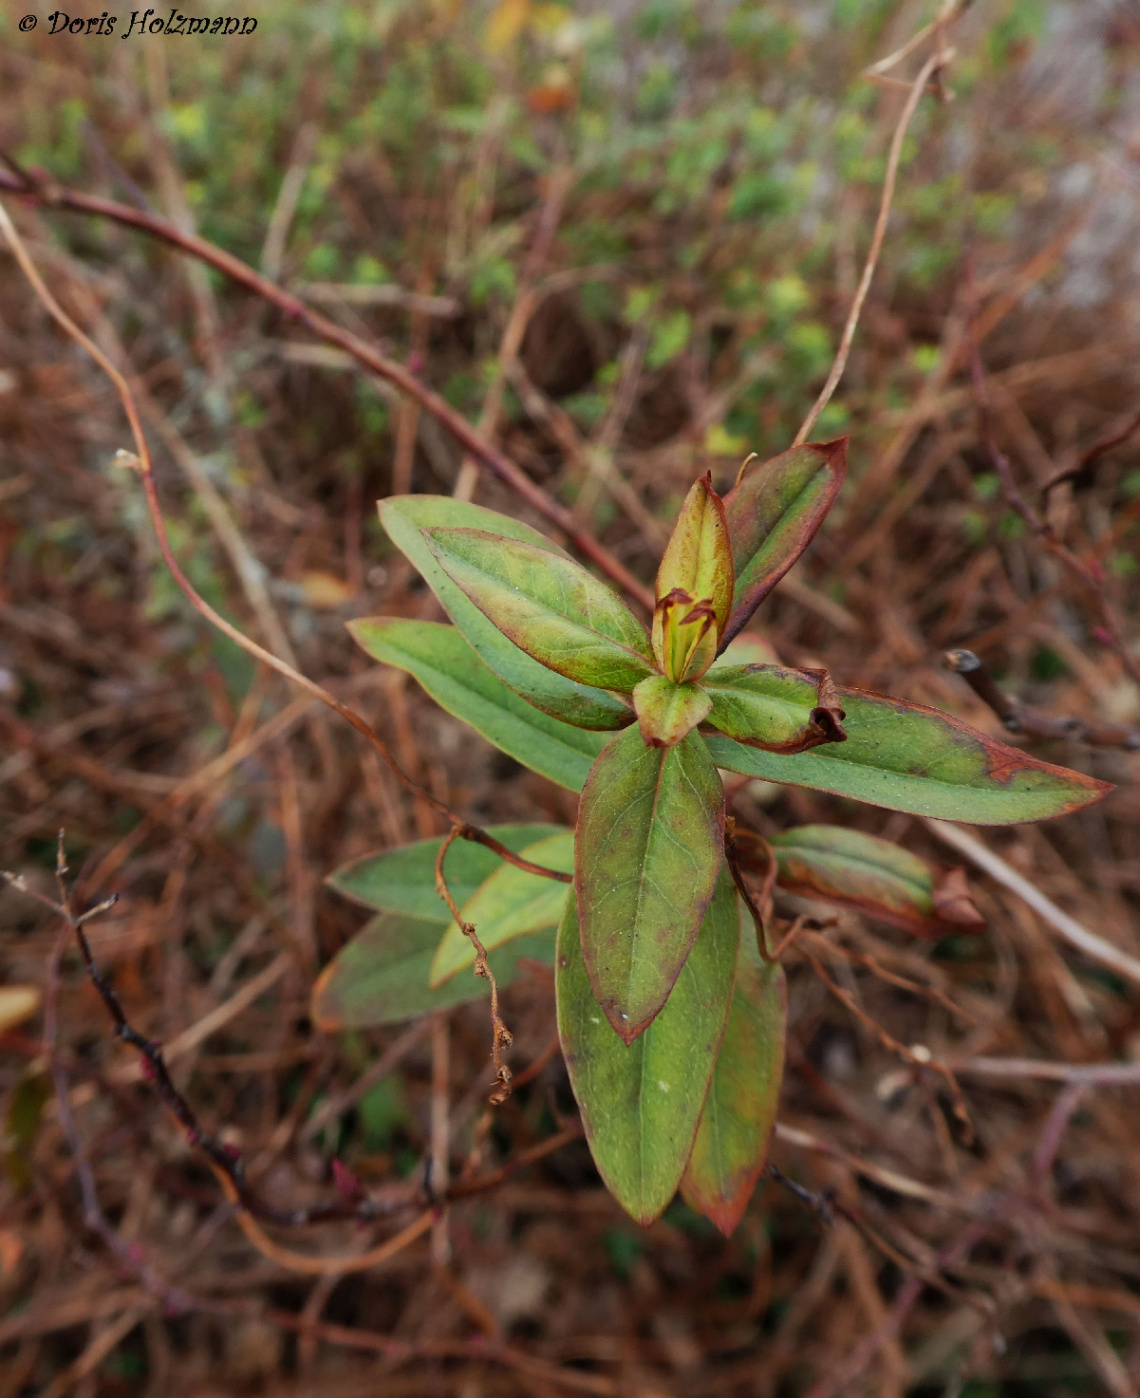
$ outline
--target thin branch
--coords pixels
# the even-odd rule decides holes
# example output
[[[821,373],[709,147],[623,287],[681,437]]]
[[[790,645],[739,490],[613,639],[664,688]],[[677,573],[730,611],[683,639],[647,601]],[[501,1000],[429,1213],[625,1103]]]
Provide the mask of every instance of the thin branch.
[[[460,833],[456,827],[441,842],[435,863],[435,886],[440,897],[447,905],[454,919],[475,949],[476,955],[474,974],[489,981],[491,994],[492,1052],[496,1084],[489,1100],[492,1106],[501,1105],[510,1095],[511,1072],[502,1055],[513,1044],[513,1036],[500,1016],[498,983],[489,965],[486,950],[478,936],[474,925],[464,921],[446,882],[444,867],[447,851]]]
[[[513,490],[527,504],[565,534],[576,550],[596,565],[630,598],[652,613],[653,592],[632,575],[604,546],[577,524],[571,512],[555,500],[478,432],[441,396],[422,383],[410,369],[388,358],[373,346],[316,311],[232,255],[192,233],[183,232],[172,223],[130,206],[0,170],[0,188],[46,206],[107,218],[160,239],[184,253],[198,259],[276,307],[291,320],[302,325],[326,344],[337,346],[372,373],[413,399],[457,440],[467,454]]]
[[[937,50],[925,62],[913,82],[893,134],[889,149],[879,209],[862,275],[844,326],[838,350],[829,375],[816,400],[796,435],[792,446],[797,446],[806,441],[816,422],[833,395],[844,372],[860,316],[881,252],[891,208],[904,141],[912,118],[932,76],[948,61],[951,51],[944,51],[940,42]],[[942,17],[931,28],[936,28],[941,40]]]
[[[938,838],[958,851],[1007,889],[1018,896],[1072,946],[1091,959],[1136,985],[1140,985],[1140,961],[1084,927],[1055,904],[1005,861],[966,831],[955,825],[923,816],[924,823]]]
[[[827,988],[849,1011],[861,1023],[872,1032],[884,1048],[900,1057],[917,1071],[931,1070],[943,1078],[950,1092],[955,1116],[961,1126],[966,1144],[972,1144],[974,1133],[964,1097],[953,1073],[946,1064],[936,1059],[925,1049],[908,1047],[892,1036],[859,1006],[852,996],[834,981],[816,956],[801,945],[801,953],[811,965],[817,976]]]
[[[1001,690],[976,654],[968,649],[954,649],[944,655],[945,663],[963,678],[978,697],[989,706],[1008,731],[1038,738],[1066,738],[1086,742],[1094,746],[1140,750],[1140,728],[1132,725],[1075,717],[1056,717],[1041,713],[1006,694]]]
[[[64,311],[44,283],[4,205],[0,201],[0,226],[21,268],[42,304],[68,335],[84,348],[115,385],[137,449],[134,454],[120,450],[115,461],[139,475],[162,557],[175,582],[195,610],[241,648],[333,709],[363,736],[393,773],[407,788],[446,818],[461,838],[482,843],[509,862],[524,870],[563,881],[566,875],[523,860],[485,832],[467,822],[399,767],[385,742],[359,713],[295,668],[248,637],[213,608],[193,587],[173,553],[158,495],[150,454],[132,390],[126,378],[108,357]]]

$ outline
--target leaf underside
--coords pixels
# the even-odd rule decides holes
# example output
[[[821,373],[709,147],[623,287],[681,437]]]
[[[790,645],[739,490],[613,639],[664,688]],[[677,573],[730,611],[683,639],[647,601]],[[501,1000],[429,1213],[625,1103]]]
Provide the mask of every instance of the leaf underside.
[[[570,790],[581,790],[596,755],[604,745],[607,735],[567,724],[528,703],[498,678],[481,660],[457,629],[443,624],[397,618],[368,618],[349,623],[349,631],[371,657],[410,673],[441,707],[473,728],[499,749],[529,768]],[[633,714],[625,708],[626,723],[632,722]]]
[[[709,1218],[726,1236],[730,1236],[740,1221],[766,1163],[782,1082],[786,1022],[786,986],[782,967],[761,961],[750,925],[741,938],[734,989],[728,1020],[688,1165],[681,1182],[681,1193],[690,1207]]]
[[[777,860],[779,886],[795,893],[851,907],[925,938],[983,931],[984,920],[970,902],[967,889],[954,899],[940,897],[939,873],[922,859],[893,843],[856,830],[826,825],[805,825],[780,833],[769,840]]]
[[[429,970],[441,931],[440,922],[387,913],[377,916],[343,948],[317,979],[312,991],[310,1013],[316,1028],[326,1032],[398,1022],[488,995],[490,983],[473,975],[455,977],[434,991],[428,985]],[[524,959],[550,964],[554,954],[554,933],[549,930],[514,939],[488,958],[501,989],[513,982]]]
[[[722,874],[695,945],[663,1010],[641,1036],[627,1047],[614,1032],[593,995],[582,954],[574,900],[570,899],[559,932],[555,971],[559,1035],[590,1148],[602,1178],[617,1200],[639,1223],[648,1224],[661,1213],[673,1196],[690,1154],[729,1009],[739,922],[735,891],[730,876]]]
[[[737,741],[772,752],[791,754],[843,738],[842,713],[830,701],[835,692],[826,671],[795,669],[782,666],[745,664],[735,667],[724,666],[709,672],[702,684],[712,699],[708,721],[717,731]]]
[[[460,908],[462,922],[474,925],[480,940],[488,953],[514,938],[559,925],[570,885],[527,872],[504,861]],[[476,955],[473,943],[453,919],[443,934],[432,962],[430,982],[433,989],[474,966]],[[574,832],[567,830],[526,847],[520,852],[529,862],[570,874],[573,869]]]
[[[563,551],[529,526],[493,511],[447,497],[414,495],[393,497],[378,502],[381,521],[390,538],[424,578],[466,640],[495,675],[528,702],[563,722],[590,729],[617,729],[630,722],[629,709],[607,691],[572,681],[544,667],[502,634],[446,574],[428,547],[421,529],[441,526],[483,529],[541,548],[557,557],[567,558]]]
[[[712,733],[705,740],[717,766],[770,781],[806,786],[900,811],[978,824],[1004,824],[1043,819],[1072,812],[1099,799],[1112,789],[1111,785],[1041,760],[981,733],[952,716],[922,705],[864,691],[839,687],[837,692],[844,711],[847,740],[793,755],[769,753]]]
[[[646,746],[637,726],[612,738],[596,761],[579,801],[574,882],[581,914],[583,953],[597,1000],[617,1032],[628,1043],[637,1037],[661,1010],[693,944],[723,863],[724,798],[722,784],[701,738],[696,732],[669,748]]]

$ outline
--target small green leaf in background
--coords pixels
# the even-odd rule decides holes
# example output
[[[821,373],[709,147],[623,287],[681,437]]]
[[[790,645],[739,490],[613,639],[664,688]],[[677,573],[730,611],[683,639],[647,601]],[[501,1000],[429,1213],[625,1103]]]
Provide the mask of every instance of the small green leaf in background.
[[[428,985],[429,970],[442,930],[438,922],[387,913],[377,916],[343,948],[317,979],[312,991],[310,1011],[314,1025],[323,1033],[397,1022],[489,995],[489,981],[474,976],[454,978],[434,991]],[[554,952],[554,935],[551,930],[515,939],[488,958],[501,990],[515,978],[519,960],[527,958],[551,964]]]
[[[423,577],[463,636],[495,675],[530,703],[559,720],[585,728],[604,729],[620,728],[630,723],[629,709],[607,691],[576,683],[546,668],[512,643],[481,612],[443,570],[428,547],[422,529],[439,526],[480,528],[544,549],[565,559],[563,551],[529,526],[498,513],[445,496],[399,496],[378,502],[380,521],[391,539]]]
[[[732,615],[722,637],[722,644],[740,630],[764,598],[801,555],[818,530],[842,487],[846,468],[846,438],[834,442],[805,444],[763,463],[750,463],[724,502],[735,566],[735,586]]]
[[[707,674],[701,684],[711,697],[710,725],[739,742],[773,752],[798,753],[824,743],[843,741],[842,710],[835,701],[835,690],[825,671],[796,669],[767,665],[745,665],[721,668]]]
[[[920,936],[930,938],[984,930],[985,921],[970,902],[961,869],[940,873],[922,859],[890,842],[853,829],[827,825],[806,825],[780,833],[769,840],[777,860],[779,886],[790,891],[857,909]]]
[[[737,901],[730,875],[722,873],[695,945],[662,1012],[632,1045],[626,1046],[614,1032],[595,999],[583,958],[574,900],[570,899],[559,931],[555,973],[559,1032],[569,1075],[593,1157],[606,1186],[637,1221],[646,1225],[660,1215],[674,1194],[690,1154],[729,1009],[739,928]]]
[[[711,733],[706,740],[716,766],[766,780],[811,787],[900,811],[977,824],[1009,824],[1067,814],[1097,800],[1114,788],[1108,783],[1047,763],[983,734],[952,716],[919,704],[840,686],[837,691],[846,716],[847,741],[791,755],[769,753]]]
[[[691,1208],[709,1218],[728,1237],[737,1227],[765,1165],[782,1083],[786,1022],[786,983],[780,964],[762,962],[750,926],[741,937],[734,990],[728,1019],[692,1153],[680,1185],[682,1196]]]
[[[462,922],[474,925],[480,940],[488,952],[513,938],[559,924],[571,886],[523,870],[504,861],[460,908]],[[430,985],[434,988],[446,982],[458,972],[474,967],[476,956],[474,945],[454,920],[449,923],[432,961]],[[567,874],[574,870],[574,832],[567,830],[526,847],[519,853],[529,861]]]
[[[699,734],[691,733],[674,747],[647,747],[637,726],[612,738],[597,760],[580,798],[577,829],[575,881],[582,926],[583,953],[597,1000],[621,1039],[631,1043],[660,1012],[695,940],[723,863],[724,798],[722,784]]]
[[[532,770],[569,789],[580,791],[595,757],[605,744],[606,735],[567,724],[530,704],[508,687],[484,664],[456,628],[444,624],[398,618],[367,618],[348,623],[349,631],[366,652],[374,658],[412,674],[430,696],[448,712],[471,726],[492,744]],[[627,721],[633,716],[625,709]]]
[[[543,665],[570,679],[605,689],[627,692],[654,670],[649,640],[643,627],[618,596],[579,565],[539,547],[480,530],[437,528],[423,531],[429,547],[445,572],[508,639]]]
[[[708,716],[712,703],[711,697],[695,684],[677,684],[664,676],[651,676],[635,687],[632,695],[643,740],[648,744],[662,747],[674,745]]]
[[[676,588],[683,589],[695,599],[710,601],[716,618],[718,635],[724,631],[731,610],[734,585],[734,567],[724,506],[712,488],[711,473],[706,473],[689,490],[662,558],[656,578],[655,594],[658,601]]]
[[[437,923],[441,930],[451,919],[450,911],[435,890],[435,862],[443,837],[421,841],[352,860],[328,876],[326,882],[338,892],[360,904],[379,911],[399,913]],[[446,871],[449,888],[460,907],[503,863],[499,856],[483,845],[468,840],[456,840],[448,851]],[[515,854],[531,844],[562,832],[563,827],[549,824],[514,824],[488,827],[487,832]]]

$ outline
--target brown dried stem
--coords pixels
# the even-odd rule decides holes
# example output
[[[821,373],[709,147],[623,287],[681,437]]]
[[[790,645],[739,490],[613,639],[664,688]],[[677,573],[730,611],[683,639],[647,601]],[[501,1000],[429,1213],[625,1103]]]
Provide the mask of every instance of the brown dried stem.
[[[565,534],[576,550],[598,566],[624,594],[652,612],[652,591],[639,581],[563,507],[490,443],[440,396],[420,381],[410,369],[394,361],[356,335],[323,316],[230,253],[146,211],[65,188],[59,184],[0,170],[0,188],[45,206],[107,218],[153,236],[208,265],[280,310],[287,318],[302,325],[327,344],[337,346],[373,374],[412,398],[459,442],[467,454],[513,490],[527,504]]]
[[[491,1106],[498,1106],[510,1096],[511,1073],[503,1058],[504,1051],[512,1045],[513,1037],[499,1014],[499,994],[497,981],[489,965],[486,951],[473,924],[464,921],[446,882],[444,867],[447,852],[461,831],[454,827],[442,841],[435,861],[435,886],[440,897],[446,904],[465,936],[471,941],[476,953],[474,973],[489,982],[491,994],[492,1056],[495,1072],[496,1086],[489,1099]]]
[[[1066,738],[1086,742],[1094,746],[1140,750],[1140,728],[1132,725],[1075,717],[1057,717],[1041,713],[1002,691],[976,654],[968,649],[954,649],[945,654],[944,659],[949,668],[961,675],[973,691],[994,713],[1008,731],[1038,738]]]
[[[59,305],[43,281],[4,205],[0,202],[0,226],[17,261],[43,306],[72,339],[87,351],[114,384],[129,424],[136,449],[134,454],[119,450],[115,461],[138,474],[164,562],[179,589],[198,613],[245,651],[303,689],[339,714],[369,743],[396,778],[450,822],[459,837],[486,845],[502,858],[524,870],[563,881],[568,876],[521,859],[480,828],[466,822],[426,788],[403,771],[380,736],[360,714],[307,676],[245,635],[203,599],[183,572],[170,544],[153,471],[153,465],[132,390],[125,376]]]

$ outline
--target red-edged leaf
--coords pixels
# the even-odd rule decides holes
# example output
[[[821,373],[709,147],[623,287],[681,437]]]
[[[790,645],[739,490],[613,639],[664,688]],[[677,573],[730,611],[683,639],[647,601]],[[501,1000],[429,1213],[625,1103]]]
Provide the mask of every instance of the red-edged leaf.
[[[830,442],[804,444],[768,461],[746,465],[736,485],[724,501],[735,567],[735,584],[732,614],[721,638],[721,647],[743,627],[758,605],[796,561],[817,532],[837,496],[845,476],[847,438]]]
[[[637,726],[612,738],[596,760],[580,797],[575,856],[575,882],[583,951],[594,994],[616,1032],[629,1044],[645,1030],[662,1008],[691,949],[723,864],[724,797],[720,779],[701,737],[693,731],[678,744],[665,748],[646,745]]]
[[[719,667],[705,675],[701,686],[711,697],[710,725],[734,740],[774,753],[799,754],[822,744],[847,741],[842,722],[845,715],[835,686],[826,670],[800,669],[768,665],[743,665],[736,667]]]
[[[761,961],[750,927],[741,938],[732,1003],[690,1160],[680,1185],[683,1198],[696,1211],[705,1215],[728,1237],[736,1229],[765,1165],[782,1082],[786,1024],[786,987],[782,967]]]
[[[777,882],[780,888],[857,909],[919,936],[933,939],[956,933],[976,933],[985,929],[984,920],[971,903],[963,871],[958,869],[942,874],[916,855],[886,840],[855,830],[829,825],[806,825],[780,833],[769,840],[777,860]]]
[[[1043,762],[1022,751],[983,734],[957,718],[920,704],[841,686],[836,690],[845,713],[846,740],[792,755],[769,753],[711,733],[705,739],[717,766],[769,781],[807,786],[902,811],[977,824],[1010,824],[1067,814],[1102,798],[1113,786],[1083,774]]]
[[[568,678],[601,688],[626,693],[655,670],[649,639],[640,623],[618,596],[579,565],[539,547],[480,530],[463,528],[434,528],[423,531],[429,548],[449,577],[507,638],[543,665]]]
[[[558,1028],[566,1064],[590,1148],[602,1178],[617,1200],[639,1223],[648,1224],[661,1213],[672,1197],[690,1154],[729,1011],[739,927],[738,906],[731,877],[724,870],[702,923],[700,933],[664,1008],[643,1035],[627,1046],[613,1031],[593,995],[583,958],[573,898],[569,899],[559,932],[555,965]]]
[[[653,676],[639,683],[632,695],[644,742],[656,746],[665,747],[675,744],[707,717],[712,705],[711,697],[695,684],[677,684],[663,676]]]

